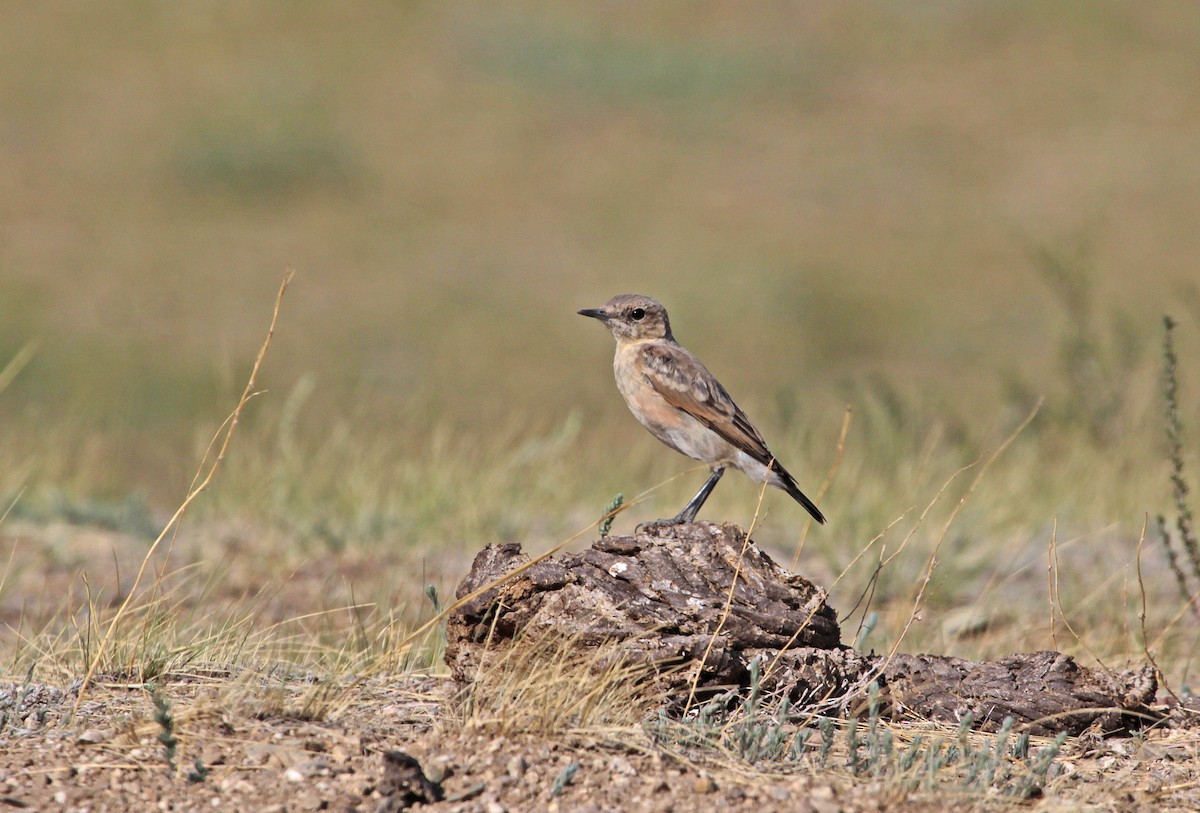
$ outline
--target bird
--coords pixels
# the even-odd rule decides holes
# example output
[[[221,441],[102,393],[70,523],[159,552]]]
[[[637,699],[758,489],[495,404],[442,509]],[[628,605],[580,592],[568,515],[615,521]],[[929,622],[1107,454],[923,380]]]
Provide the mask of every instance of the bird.
[[[825,516],[770,451],[760,433],[722,385],[697,358],[675,340],[666,309],[660,302],[643,295],[622,294],[612,298],[601,307],[579,310],[578,314],[599,320],[609,329],[617,342],[613,365],[617,386],[634,417],[661,442],[684,455],[709,464],[712,475],[676,517],[647,524],[651,525],[672,525],[692,522],[728,467],[739,469],[753,480],[781,489],[803,506],[817,523],[826,523]]]

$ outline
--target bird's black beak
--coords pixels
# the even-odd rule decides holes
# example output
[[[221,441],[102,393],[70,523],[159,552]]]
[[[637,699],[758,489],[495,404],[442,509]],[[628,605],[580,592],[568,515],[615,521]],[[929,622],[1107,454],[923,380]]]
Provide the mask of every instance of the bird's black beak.
[[[583,309],[578,311],[578,314],[605,321],[610,317],[601,309]]]

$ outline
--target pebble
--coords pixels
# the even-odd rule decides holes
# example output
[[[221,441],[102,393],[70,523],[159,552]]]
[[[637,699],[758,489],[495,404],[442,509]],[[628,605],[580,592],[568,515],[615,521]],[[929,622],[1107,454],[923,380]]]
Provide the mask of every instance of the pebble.
[[[819,786],[812,789],[809,795],[809,799],[816,813],[841,813],[843,808],[836,800],[833,788],[830,786]]]
[[[608,766],[609,770],[613,773],[625,776],[636,776],[638,772],[627,758],[622,756],[616,756],[611,759]]]
[[[518,778],[525,774],[528,768],[528,763],[523,755],[518,755],[509,759],[506,766],[506,771],[508,775],[514,778]]]
[[[84,744],[96,744],[104,742],[108,739],[108,733],[101,730],[89,728],[80,733],[77,738],[77,742]]]

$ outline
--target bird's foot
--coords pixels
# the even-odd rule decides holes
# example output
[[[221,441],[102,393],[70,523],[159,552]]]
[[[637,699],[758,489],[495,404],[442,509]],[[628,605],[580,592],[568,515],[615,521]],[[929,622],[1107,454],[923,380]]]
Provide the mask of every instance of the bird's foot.
[[[677,516],[675,517],[655,520],[641,523],[635,526],[635,534],[639,534],[643,532],[663,528],[673,527],[690,523],[691,519]]]

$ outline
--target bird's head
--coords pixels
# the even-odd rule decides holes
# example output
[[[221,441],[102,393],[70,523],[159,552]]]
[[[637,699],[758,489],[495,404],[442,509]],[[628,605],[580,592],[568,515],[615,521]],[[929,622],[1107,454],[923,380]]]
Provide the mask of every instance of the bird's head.
[[[618,342],[650,340],[665,338],[673,339],[666,309],[657,301],[649,297],[633,294],[622,294],[611,299],[600,308],[579,310],[579,314],[598,319],[608,327]]]

